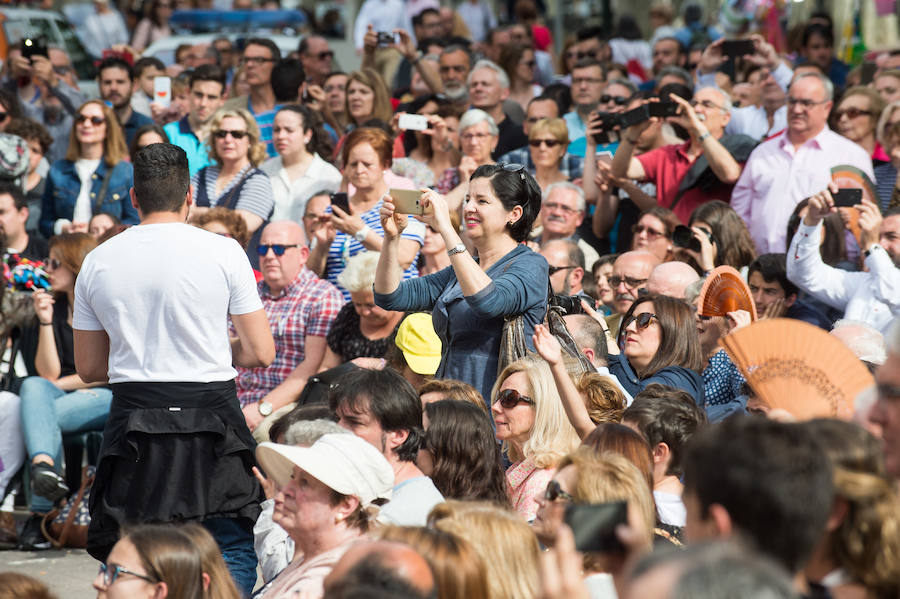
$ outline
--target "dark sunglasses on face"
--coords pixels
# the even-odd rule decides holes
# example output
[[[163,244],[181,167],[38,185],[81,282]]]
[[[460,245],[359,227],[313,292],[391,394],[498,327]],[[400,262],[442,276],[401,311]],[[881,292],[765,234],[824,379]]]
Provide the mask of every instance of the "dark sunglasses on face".
[[[623,96],[614,96],[603,94],[600,99],[600,103],[607,104],[613,101],[616,105],[623,106],[628,102],[628,98]]]
[[[851,107],[841,110],[836,110],[834,113],[834,120],[836,121],[840,120],[842,116],[846,116],[850,119],[854,119],[860,116],[865,115],[871,115],[873,111],[867,110],[859,109],[855,107]]]
[[[530,405],[534,405],[534,400],[521,394],[517,391],[513,389],[506,389],[499,392],[497,397],[494,402],[495,403],[499,402],[504,409],[511,409],[515,407],[520,403],[525,403]]]
[[[8,116],[9,116],[7,112],[0,112],[0,122],[2,122],[6,120]]]
[[[637,315],[633,315],[624,322],[621,328],[622,332],[634,321],[638,330],[642,330],[648,328],[651,323],[654,319],[659,320],[657,316],[652,313],[645,312]]]
[[[45,270],[54,270],[58,269],[61,265],[60,261],[54,258],[46,258],[44,261],[46,267]]]
[[[248,131],[230,130],[216,130],[213,135],[219,139],[224,139],[231,135],[234,139],[239,140],[243,138],[248,135]]]
[[[617,288],[620,284],[625,283],[626,287],[631,288],[635,288],[647,282],[648,279],[638,279],[627,277],[612,276],[607,278],[608,281],[613,288]]]
[[[257,253],[261,256],[266,256],[270,248],[277,257],[283,256],[287,249],[300,247],[300,244],[261,244],[257,246]]]
[[[329,60],[333,58],[334,54],[334,52],[330,51],[324,51],[315,55],[315,57],[319,60]]]
[[[91,116],[80,114],[75,117],[75,122],[80,124],[85,123],[89,121],[94,125],[98,126],[105,123],[105,118],[96,116]]]
[[[555,148],[563,142],[553,139],[535,139],[529,141],[529,146],[536,148],[545,145],[549,148]]]
[[[543,495],[544,499],[551,502],[554,502],[561,499],[562,500],[572,502],[574,501],[574,497],[570,494],[562,490],[560,485],[556,480],[552,480],[548,483]]]

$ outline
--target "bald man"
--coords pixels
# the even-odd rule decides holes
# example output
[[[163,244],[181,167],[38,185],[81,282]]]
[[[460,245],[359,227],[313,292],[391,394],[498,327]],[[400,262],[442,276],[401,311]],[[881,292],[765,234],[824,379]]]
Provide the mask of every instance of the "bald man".
[[[652,294],[658,294],[684,300],[686,287],[700,278],[697,272],[686,263],[677,261],[661,263],[652,270],[647,285],[647,289]]]
[[[325,599],[340,599],[346,596],[357,596],[353,594],[364,589],[374,594],[380,590],[382,596],[396,596],[406,590],[405,596],[409,596],[413,592],[418,592],[422,598],[435,596],[435,579],[428,562],[410,546],[399,542],[379,540],[370,542],[361,542],[356,544],[344,554],[324,580]]]
[[[623,253],[616,260],[613,265],[613,271],[608,280],[615,294],[613,305],[616,313],[606,318],[613,339],[618,333],[619,327],[623,316],[639,296],[648,293],[647,284],[653,270],[660,262],[660,258],[645,250],[636,250]]]
[[[276,359],[268,368],[238,368],[237,392],[247,424],[257,441],[268,441],[268,430],[274,420],[291,409],[309,377],[317,372],[325,354],[327,333],[344,302],[341,293],[334,285],[318,277],[305,266],[309,253],[303,228],[297,223],[290,221],[277,221],[266,226],[261,236],[258,248],[263,279],[257,286],[276,344]]]

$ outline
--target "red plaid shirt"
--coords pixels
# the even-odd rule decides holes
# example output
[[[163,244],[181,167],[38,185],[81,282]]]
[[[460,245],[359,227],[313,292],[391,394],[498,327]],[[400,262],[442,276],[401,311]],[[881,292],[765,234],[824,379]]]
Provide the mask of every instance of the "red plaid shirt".
[[[334,285],[317,277],[312,271],[304,267],[299,275],[283,291],[277,298],[270,295],[268,285],[262,280],[258,285],[258,291],[264,307],[275,342],[276,358],[268,368],[237,368],[238,376],[236,380],[238,397],[242,406],[258,401],[283,381],[305,358],[305,341],[307,336],[326,337],[333,322],[344,302],[342,295]]]

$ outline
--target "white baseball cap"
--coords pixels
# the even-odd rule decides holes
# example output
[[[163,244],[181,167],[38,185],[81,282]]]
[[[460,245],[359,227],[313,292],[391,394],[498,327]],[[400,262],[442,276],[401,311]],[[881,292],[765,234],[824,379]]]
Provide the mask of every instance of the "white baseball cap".
[[[311,447],[303,447],[265,442],[257,446],[256,457],[266,474],[280,486],[288,483],[295,465],[340,494],[357,496],[364,508],[378,500],[387,500],[391,499],[394,482],[393,470],[386,458],[371,444],[353,434],[332,434],[322,435]]]

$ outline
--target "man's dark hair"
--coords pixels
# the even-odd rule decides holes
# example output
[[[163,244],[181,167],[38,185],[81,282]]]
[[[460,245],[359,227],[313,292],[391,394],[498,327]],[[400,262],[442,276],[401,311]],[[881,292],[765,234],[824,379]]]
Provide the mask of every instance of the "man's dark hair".
[[[48,152],[53,142],[53,138],[43,125],[39,122],[26,118],[20,118],[18,119],[11,119],[5,130],[5,133],[18,136],[26,140],[36,140],[40,146],[43,154]]]
[[[412,17],[412,24],[415,26],[421,26],[425,15],[429,14],[433,14],[440,17],[440,13],[436,8],[429,7],[422,10],[417,14]]]
[[[576,38],[578,42],[594,39],[604,40],[604,31],[602,26],[595,25],[593,26],[588,26],[577,30],[576,34]]]
[[[660,88],[657,94],[661,101],[671,101],[670,94],[674,94],[688,101],[690,101],[693,97],[693,87],[684,85],[677,83],[668,83]]]
[[[190,176],[187,156],[184,150],[177,146],[165,143],[157,143],[146,146],[138,151],[133,158],[133,168],[134,192],[142,215],[158,212],[178,212],[185,203],[185,197],[190,187]]]
[[[786,297],[799,292],[798,287],[791,282],[787,277],[786,270],[786,254],[782,253],[770,253],[758,256],[750,265],[748,269],[748,279],[755,272],[759,272],[765,282],[770,283],[776,282],[780,284],[784,291]]]
[[[823,37],[828,45],[834,47],[834,36],[832,28],[820,23],[809,23],[803,30],[801,46],[805,48],[808,44],[811,38],[815,36],[819,36]]]
[[[226,87],[226,72],[218,65],[205,64],[198,67],[190,73],[189,86],[189,90],[195,82],[202,81],[209,81],[221,84],[223,94]]]
[[[684,460],[685,495],[692,495],[700,511],[699,517],[706,518],[712,505],[716,503],[726,510],[738,537],[748,540],[762,553],[776,560],[792,573],[800,571],[821,538],[831,510],[834,494],[831,463],[813,433],[804,424],[789,424],[751,416],[737,416],[701,430],[688,442]]]
[[[166,68],[164,63],[160,59],[153,57],[143,57],[135,62],[133,67],[134,77],[139,78],[147,68],[154,67],[161,71],[165,71]]]
[[[554,99],[559,107],[561,116],[570,111],[572,104],[571,88],[567,85],[563,83],[555,83],[543,88],[542,97]]]
[[[246,41],[244,45],[244,49],[251,45],[255,45],[262,46],[270,50],[271,58],[277,61],[281,59],[281,52],[278,46],[273,40],[266,38],[260,38],[251,38]]]
[[[573,69],[581,69],[593,67],[599,67],[602,73],[603,80],[606,80],[608,73],[607,66],[595,58],[585,57],[586,58],[579,59],[573,67]]]
[[[388,597],[399,599],[437,599],[436,589],[431,593],[425,594],[414,586],[390,565],[385,563],[380,554],[374,553],[364,557],[350,568],[342,577],[328,588],[324,594],[324,599],[382,599]]]
[[[425,54],[428,54],[428,49],[432,46],[438,46],[443,49],[447,44],[446,41],[441,38],[435,37],[426,37],[421,39],[417,40],[417,49]]]
[[[687,49],[682,41],[676,37],[672,36],[665,36],[657,38],[654,42],[654,46],[661,41],[674,41],[677,46],[677,50],[679,55],[684,55],[687,53]]]
[[[280,104],[297,102],[299,97],[300,88],[305,81],[306,77],[305,71],[300,60],[293,58],[286,58],[278,61],[272,70],[270,83],[274,94],[276,103]]]
[[[560,117],[564,114],[560,109],[560,105],[556,98],[546,94],[542,93],[542,94],[534,97],[529,100],[526,106],[526,113],[528,107],[535,102],[548,101],[552,102],[556,105],[558,113]]]
[[[314,38],[326,40],[324,36],[317,34],[310,34],[305,36],[300,40],[297,51],[300,55],[304,55],[308,53],[309,49],[309,41]]]
[[[0,181],[0,196],[5,195],[9,195],[12,197],[15,209],[20,212],[23,208],[27,207],[27,203],[25,195],[21,187],[9,181]]]
[[[499,25],[499,26],[489,29],[486,34],[485,39],[485,43],[490,46],[493,46],[494,42],[494,38],[497,33],[500,33],[509,29],[509,25]]]
[[[352,371],[341,377],[336,387],[332,388],[329,394],[329,407],[336,412],[342,405],[352,412],[361,413],[369,413],[379,424],[384,432],[408,431],[407,439],[395,450],[400,461],[413,462],[416,458],[425,433],[422,424],[422,407],[421,402],[413,386],[394,369],[387,367],[381,370],[364,368]]]
[[[468,58],[470,70],[474,63],[474,59],[471,51],[469,47],[456,43],[445,46],[442,51],[442,54],[447,54],[457,52],[464,52]]]
[[[130,81],[134,81],[135,75],[135,71],[131,64],[130,64],[122,58],[117,56],[109,56],[101,61],[97,67],[98,81],[104,69],[115,68],[124,69],[127,73]]]
[[[666,474],[680,477],[683,473],[682,460],[685,445],[694,433],[707,422],[706,414],[696,403],[690,394],[682,390],[657,383],[652,383],[634,397],[634,402],[624,411],[623,420],[633,422],[647,440],[653,450],[662,442],[668,446],[671,458]]]

